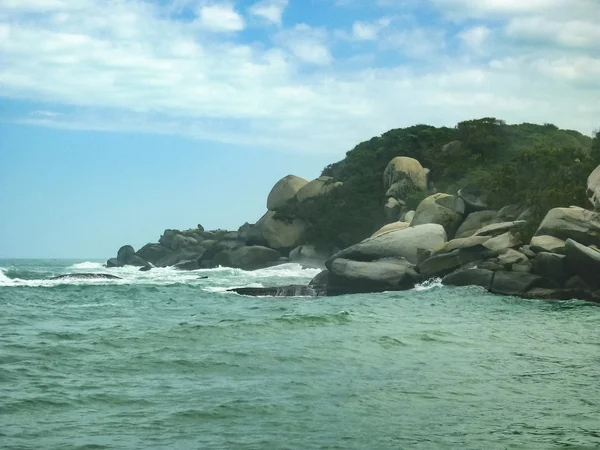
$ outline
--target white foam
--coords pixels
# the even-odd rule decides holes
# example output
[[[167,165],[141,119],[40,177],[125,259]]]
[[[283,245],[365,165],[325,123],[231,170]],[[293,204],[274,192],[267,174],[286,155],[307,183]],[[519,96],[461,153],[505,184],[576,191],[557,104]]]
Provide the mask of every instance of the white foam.
[[[3,268],[0,268],[0,286],[14,286],[14,280],[11,279],[5,275],[4,270],[7,270]]]
[[[95,262],[85,261],[87,262],[78,263],[71,266],[70,269],[76,269],[74,270],[81,269],[92,270],[102,269],[104,266],[104,264],[99,262]]]
[[[439,288],[443,287],[442,280],[441,278],[433,278],[429,280],[428,280],[423,283],[417,285],[414,289],[416,291],[425,291],[430,290],[435,288]]]

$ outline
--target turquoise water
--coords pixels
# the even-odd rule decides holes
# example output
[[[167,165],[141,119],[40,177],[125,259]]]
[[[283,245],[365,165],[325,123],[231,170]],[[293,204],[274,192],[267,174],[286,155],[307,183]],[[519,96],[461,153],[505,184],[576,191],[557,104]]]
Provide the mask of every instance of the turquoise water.
[[[423,449],[600,449],[600,307],[582,302],[540,302],[490,296],[474,288],[448,289],[434,283],[409,292],[322,298],[249,298],[223,292],[227,287],[269,285],[308,282],[316,272],[293,265],[253,272],[228,269],[188,272],[161,269],[141,274],[133,269],[110,269],[124,280],[43,281],[49,276],[72,272],[108,271],[95,262],[59,261],[0,261],[0,448],[13,449]]]

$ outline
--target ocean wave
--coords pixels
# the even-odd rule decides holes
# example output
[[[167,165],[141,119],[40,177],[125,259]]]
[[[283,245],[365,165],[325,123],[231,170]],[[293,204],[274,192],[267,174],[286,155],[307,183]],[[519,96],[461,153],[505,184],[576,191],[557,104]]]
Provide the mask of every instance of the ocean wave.
[[[102,269],[104,266],[104,264],[99,262],[95,262],[85,261],[87,262],[83,262],[75,264],[70,267],[70,269],[78,270],[79,269],[91,270]]]
[[[415,286],[414,290],[417,291],[427,291],[432,289],[439,288],[443,287],[442,280],[441,278],[433,278],[431,279],[426,281],[422,283]]]

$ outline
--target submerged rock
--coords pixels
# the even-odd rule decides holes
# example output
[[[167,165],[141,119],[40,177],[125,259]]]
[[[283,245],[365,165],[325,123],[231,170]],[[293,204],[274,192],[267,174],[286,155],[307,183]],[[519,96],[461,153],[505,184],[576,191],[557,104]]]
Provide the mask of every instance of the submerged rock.
[[[327,292],[323,288],[300,285],[288,285],[290,286],[267,287],[248,287],[228,289],[228,292],[234,292],[241,295],[250,296],[290,297],[318,297],[327,295]]]
[[[71,274],[67,274],[51,277],[50,280],[76,279],[122,279],[122,278],[111,274],[101,273],[73,273]]]

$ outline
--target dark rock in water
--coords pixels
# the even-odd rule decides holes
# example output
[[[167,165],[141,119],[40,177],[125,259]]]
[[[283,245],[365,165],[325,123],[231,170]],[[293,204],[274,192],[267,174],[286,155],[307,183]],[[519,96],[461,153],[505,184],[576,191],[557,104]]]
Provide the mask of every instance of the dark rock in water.
[[[542,300],[582,300],[600,303],[600,292],[581,289],[551,289],[535,288],[521,295],[521,297],[525,299]]]
[[[245,270],[255,270],[275,265],[282,256],[278,251],[266,247],[258,246],[244,246],[231,250],[225,250],[215,255],[213,259],[214,264],[229,267],[239,268]]]
[[[565,244],[566,258],[568,264],[575,274],[579,275],[586,283],[596,289],[600,288],[600,251],[590,247],[581,244],[571,239],[567,239]]]
[[[120,248],[117,253],[117,259],[125,265],[130,264],[131,259],[135,256],[135,252],[134,248],[130,245],[125,245]]]
[[[318,274],[309,282],[309,286],[313,287],[326,286],[327,286],[329,279],[329,271],[327,270],[323,270]]]
[[[173,267],[179,270],[196,270],[200,268],[200,267],[198,263],[198,259],[193,259],[191,260],[187,260],[181,261],[174,265]]]
[[[270,287],[262,288],[257,288],[253,287],[229,289],[228,292],[234,292],[241,295],[252,296],[292,297],[305,296],[311,297],[326,296],[327,294],[326,290],[321,288],[315,288],[303,285],[291,285],[289,286]]]
[[[494,276],[494,272],[490,270],[480,269],[471,269],[467,270],[461,270],[448,275],[443,278],[442,282],[444,285],[455,286],[479,286],[489,290],[491,287]]]
[[[498,271],[496,272],[492,283],[491,292],[495,294],[506,295],[512,295],[519,296],[535,288],[554,289],[559,288],[558,284],[552,280],[539,276],[525,273],[515,272]]]
[[[564,284],[570,275],[566,262],[566,256],[547,252],[539,252],[533,261],[533,272],[538,275],[555,280],[561,284]]]
[[[140,249],[136,253],[136,255],[148,262],[155,264],[170,253],[171,253],[171,250],[157,243],[149,243],[145,245]]]
[[[133,255],[127,264],[133,266],[139,267],[143,267],[148,265],[148,262],[136,255]]]
[[[120,261],[116,258],[112,258],[107,261],[106,266],[110,268],[121,267],[123,267],[125,264]]]
[[[122,279],[122,278],[111,274],[101,273],[73,273],[71,274],[66,274],[50,278],[50,280],[75,279]]]
[[[174,266],[180,262],[184,261],[197,260],[203,255],[204,251],[197,252],[182,250],[181,251],[169,253],[169,254],[155,263],[156,267],[169,267]]]
[[[148,264],[144,266],[139,269],[139,271],[144,271],[142,272],[149,271],[152,269],[152,266],[149,264]]]
[[[403,258],[386,258],[374,261],[355,261],[337,257],[331,264],[331,268],[329,276],[327,289],[328,295],[342,295],[347,294],[407,290],[413,288],[419,280],[419,276],[414,269],[413,265]]]

